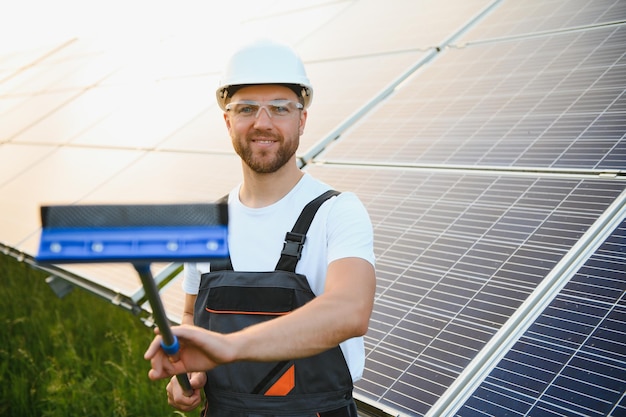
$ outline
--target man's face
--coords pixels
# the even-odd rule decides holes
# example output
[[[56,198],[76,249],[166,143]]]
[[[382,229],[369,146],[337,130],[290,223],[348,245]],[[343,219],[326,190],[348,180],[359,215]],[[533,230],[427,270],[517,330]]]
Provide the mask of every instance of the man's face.
[[[298,97],[292,90],[284,86],[272,85],[255,85],[239,89],[228,103],[256,103],[265,107],[248,106],[244,104],[245,113],[232,109],[224,113],[224,118],[235,150],[242,160],[252,171],[263,174],[276,172],[294,157],[299,144],[299,138],[303,132],[307,114],[306,110],[295,109],[294,103],[298,103]],[[272,106],[278,104],[289,103],[283,115],[283,107]],[[279,100],[288,100],[288,102],[283,102]],[[237,110],[242,107],[236,106]]]

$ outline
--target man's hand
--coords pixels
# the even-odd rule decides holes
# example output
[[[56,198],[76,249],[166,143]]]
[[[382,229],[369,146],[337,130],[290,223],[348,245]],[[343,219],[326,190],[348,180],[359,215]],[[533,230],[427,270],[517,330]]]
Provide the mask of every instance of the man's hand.
[[[172,327],[172,333],[179,339],[180,347],[176,360],[166,354],[161,346],[162,337],[160,335],[158,328],[154,330],[157,335],[153,340],[144,355],[145,360],[150,360],[152,368],[147,375],[153,380],[162,379],[179,374],[194,372],[208,371],[221,364],[227,363],[233,360],[233,350],[225,335],[209,331],[196,326],[182,325]]]
[[[181,411],[186,412],[191,411],[198,407],[202,402],[202,397],[201,393],[207,379],[205,371],[190,374],[189,378],[191,386],[193,390],[193,394],[189,396],[184,395],[182,388],[175,376],[172,377],[166,388],[168,399],[168,404],[173,407]]]

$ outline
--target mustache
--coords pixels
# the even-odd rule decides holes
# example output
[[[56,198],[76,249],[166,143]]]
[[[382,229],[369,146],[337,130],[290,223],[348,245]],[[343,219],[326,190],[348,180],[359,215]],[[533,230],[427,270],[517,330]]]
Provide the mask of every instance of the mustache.
[[[273,139],[277,141],[283,141],[283,136],[277,133],[258,130],[252,130],[246,135],[246,139],[251,140],[255,139],[256,138]]]

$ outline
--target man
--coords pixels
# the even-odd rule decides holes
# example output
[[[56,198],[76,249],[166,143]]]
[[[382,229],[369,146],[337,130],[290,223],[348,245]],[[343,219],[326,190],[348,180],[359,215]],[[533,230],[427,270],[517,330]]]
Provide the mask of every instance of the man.
[[[372,226],[364,206],[353,193],[345,192],[323,201],[311,221],[310,227],[302,236],[292,230],[304,206],[331,188],[298,168],[295,154],[306,123],[313,91],[300,59],[290,47],[270,41],[259,41],[241,49],[230,59],[217,92],[217,99],[235,150],[242,159],[243,182],[228,195],[230,260],[223,265],[202,263],[186,264],[183,285],[186,294],[183,325],[172,329],[182,344],[178,360],[169,360],[160,347],[160,336],[156,337],[144,356],[152,362],[149,378],[158,379],[189,371],[194,394],[186,397],[175,377],[167,386],[169,404],[183,411],[193,410],[201,403],[200,388],[205,389],[208,416],[288,415],[293,416],[357,416],[352,394],[352,382],[361,377],[364,364],[363,335],[367,332],[375,291],[375,277]],[[283,306],[287,301],[296,303],[291,307]]]

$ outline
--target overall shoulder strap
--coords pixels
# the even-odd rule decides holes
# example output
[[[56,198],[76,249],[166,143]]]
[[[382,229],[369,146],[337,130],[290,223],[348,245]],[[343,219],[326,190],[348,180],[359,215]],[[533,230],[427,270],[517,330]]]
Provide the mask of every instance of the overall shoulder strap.
[[[333,190],[328,190],[307,204],[302,211],[291,231],[286,233],[284,246],[279,260],[276,267],[276,270],[290,271],[295,272],[296,265],[301,256],[302,251],[308,230],[315,215],[320,206],[327,200],[332,197],[340,194],[340,192]]]
[[[223,258],[215,259],[211,260],[210,265],[210,272],[221,270],[233,270],[232,262],[229,254],[227,257]],[[217,201],[220,204],[228,204],[229,194],[226,194]]]

